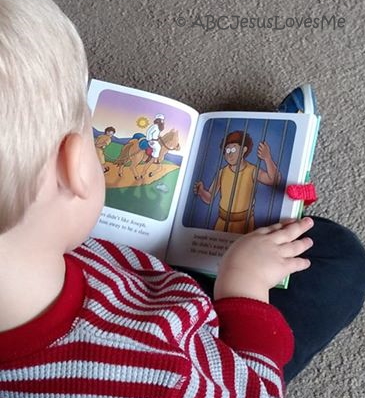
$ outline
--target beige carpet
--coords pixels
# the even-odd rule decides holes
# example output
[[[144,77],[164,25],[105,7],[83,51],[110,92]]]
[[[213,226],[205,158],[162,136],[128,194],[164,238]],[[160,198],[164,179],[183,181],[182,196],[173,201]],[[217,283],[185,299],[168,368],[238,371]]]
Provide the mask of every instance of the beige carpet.
[[[311,82],[316,90],[323,121],[311,177],[318,188],[319,200],[311,209],[313,213],[334,219],[350,227],[365,241],[365,214],[363,210],[365,193],[365,121],[364,61],[365,14],[364,3],[360,0],[297,0],[292,2],[279,0],[228,1],[168,0],[157,1],[95,0],[56,0],[77,26],[86,46],[92,76],[172,97],[193,106],[201,112],[216,110],[272,110],[291,89],[304,82]],[[341,333],[288,387],[288,396],[292,398],[327,397],[342,398],[365,397],[365,312],[363,311],[353,324]],[[294,26],[283,29],[258,28],[255,21],[255,28],[205,30],[200,26],[191,27],[192,23],[206,24],[208,14],[215,17],[228,16],[219,20],[223,29],[230,22],[234,28],[238,19],[232,16],[259,18],[260,27],[264,18],[277,17],[278,27],[300,23],[302,17],[322,20],[325,15],[331,22],[330,28],[324,20],[324,29]]]

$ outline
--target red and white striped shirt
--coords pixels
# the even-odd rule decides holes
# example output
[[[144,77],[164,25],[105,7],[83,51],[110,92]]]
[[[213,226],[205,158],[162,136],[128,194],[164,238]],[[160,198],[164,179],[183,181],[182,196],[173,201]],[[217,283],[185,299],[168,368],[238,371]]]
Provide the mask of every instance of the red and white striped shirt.
[[[106,241],[90,239],[71,254],[65,255],[66,265],[65,283],[60,297],[45,313],[29,323],[7,332],[0,333],[0,397],[60,398],[77,397],[154,397],[279,397],[283,396],[282,367],[291,358],[293,347],[293,336],[281,314],[272,306],[258,301],[242,298],[222,299],[213,304],[191,277],[173,270],[152,256],[125,246],[118,246]]]

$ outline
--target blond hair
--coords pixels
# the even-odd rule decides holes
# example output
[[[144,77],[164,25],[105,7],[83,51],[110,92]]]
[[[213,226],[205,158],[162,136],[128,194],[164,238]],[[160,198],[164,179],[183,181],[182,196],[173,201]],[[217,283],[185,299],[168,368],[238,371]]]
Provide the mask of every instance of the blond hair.
[[[81,131],[84,121],[86,106],[87,63],[83,44],[74,26],[52,0],[0,0],[0,234],[20,221],[28,207],[36,199],[39,173],[49,157],[68,133],[74,131]]]

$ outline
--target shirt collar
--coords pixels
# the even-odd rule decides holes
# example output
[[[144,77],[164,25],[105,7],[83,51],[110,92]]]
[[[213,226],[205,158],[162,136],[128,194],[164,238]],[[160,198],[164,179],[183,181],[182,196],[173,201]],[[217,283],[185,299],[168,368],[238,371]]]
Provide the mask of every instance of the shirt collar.
[[[22,358],[47,347],[55,341],[63,336],[71,329],[72,325],[81,309],[84,301],[86,285],[84,276],[82,270],[82,261],[68,255],[64,256],[66,267],[64,284],[60,294],[56,300],[46,311],[36,318],[25,324],[13,329],[0,333],[0,364]]]

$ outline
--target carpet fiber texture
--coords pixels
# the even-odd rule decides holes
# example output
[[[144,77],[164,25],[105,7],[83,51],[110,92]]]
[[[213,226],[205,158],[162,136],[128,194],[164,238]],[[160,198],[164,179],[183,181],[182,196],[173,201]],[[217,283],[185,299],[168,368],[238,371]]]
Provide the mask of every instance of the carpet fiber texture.
[[[298,0],[291,2],[280,0],[225,1],[191,0],[130,1],[122,0],[55,0],[76,25],[84,41],[89,60],[91,77],[118,83],[171,97],[192,106],[200,112],[219,110],[273,110],[293,88],[305,82],[311,83],[317,92],[319,106],[323,119],[312,171],[312,179],[318,189],[319,201],[308,209],[310,213],[330,218],[351,228],[365,242],[365,214],[364,210],[365,186],[365,92],[364,88],[365,76],[365,2],[358,0]],[[327,397],[342,398],[365,397],[365,314],[363,310],[355,321],[335,338],[288,387],[287,396],[291,398]],[[236,28],[238,17],[243,26]],[[243,18],[254,18],[246,22]]]

